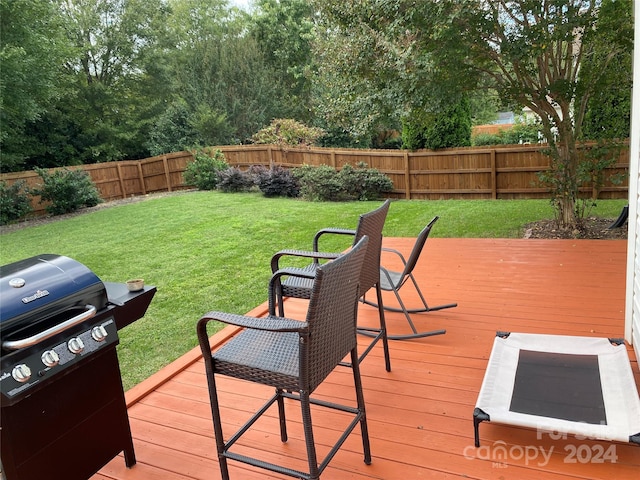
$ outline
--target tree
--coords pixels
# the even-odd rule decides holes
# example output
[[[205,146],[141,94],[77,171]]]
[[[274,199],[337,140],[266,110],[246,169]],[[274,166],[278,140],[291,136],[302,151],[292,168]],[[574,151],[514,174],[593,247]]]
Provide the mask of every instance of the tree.
[[[403,148],[413,149],[425,148],[435,150],[445,148],[469,146],[471,142],[471,121],[470,102],[466,96],[462,96],[460,100],[444,111],[436,114],[429,114],[423,110],[414,111],[414,116],[408,116],[403,125]]]
[[[461,66],[490,80],[503,99],[531,109],[540,119],[545,136],[549,141],[551,164],[550,180],[554,204],[560,224],[570,226],[577,224],[576,203],[578,196],[580,157],[575,143],[581,138],[586,108],[598,85],[601,77],[615,58],[629,48],[624,39],[632,38],[631,6],[628,0],[616,1],[623,16],[600,23],[599,16],[603,2],[598,1],[560,0],[474,1],[448,1],[449,28],[441,38],[443,47],[442,66],[451,68],[453,59]],[[601,35],[608,35],[608,42],[599,44],[600,52],[595,56],[595,40]],[[586,57],[593,61],[589,69],[580,70]]]
[[[145,157],[148,152],[144,147],[151,121],[162,110],[167,93],[166,49],[169,43],[165,25],[169,13],[164,0],[60,0],[60,7],[67,20],[67,34],[74,44],[78,55],[66,65],[69,71],[75,73],[73,97],[59,107],[79,132],[75,138],[78,143],[79,154],[83,163]]]
[[[236,9],[229,8],[225,0],[203,2],[198,0],[172,0],[170,4],[173,12],[170,19],[170,28],[175,32],[177,47],[172,58],[172,85],[174,96],[172,110],[178,113],[185,110],[180,106],[187,106],[186,130],[181,134],[187,138],[195,138],[198,145],[204,146],[245,143],[251,136],[279,113],[277,77],[266,62],[260,47],[252,36],[248,34],[249,18],[247,14]]]
[[[632,23],[630,0],[609,0],[603,2],[599,17],[597,34],[593,39],[593,51],[591,56],[585,58],[581,66],[582,74],[596,77],[597,83],[587,103],[582,133],[585,139],[624,139],[629,137],[631,105],[633,36],[625,36],[628,32],[627,27]],[[623,47],[610,61],[606,70],[596,76],[596,71],[604,61],[604,57],[612,54],[609,46],[612,42]],[[620,30],[621,21],[628,25]]]
[[[251,19],[250,30],[265,57],[265,61],[272,69],[281,88],[280,99],[282,106],[281,116],[288,118],[294,118],[307,124],[313,116],[311,97],[312,89],[311,77],[314,70],[312,44],[314,37],[313,11],[307,0],[257,0],[255,4],[256,8]]]
[[[364,142],[381,130],[396,129],[417,117],[432,118],[447,111],[458,102],[464,91],[460,76],[436,69],[434,56],[439,46],[432,40],[436,32],[447,26],[438,22],[444,18],[442,2],[429,1],[417,2],[408,0],[363,2],[356,0],[314,0],[313,4],[317,10],[318,34],[315,46],[319,74],[316,88],[318,100],[318,114],[323,117],[328,127],[339,126]]]
[[[22,169],[24,159],[25,135],[24,131],[27,124],[38,119],[54,100],[62,94],[64,84],[60,80],[63,64],[70,54],[69,44],[65,39],[62,20],[54,2],[44,2],[40,0],[0,0],[0,85],[0,164],[2,171],[17,171]]]

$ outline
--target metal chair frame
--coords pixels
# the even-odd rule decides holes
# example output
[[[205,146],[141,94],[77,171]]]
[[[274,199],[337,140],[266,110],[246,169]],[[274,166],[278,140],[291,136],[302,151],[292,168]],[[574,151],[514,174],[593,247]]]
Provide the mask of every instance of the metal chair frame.
[[[419,332],[410,316],[411,313],[423,313],[456,307],[458,303],[453,303],[430,307],[420,289],[412,272],[415,267],[433,226],[439,217],[435,216],[424,228],[418,236],[410,254],[407,259],[397,250],[389,248],[382,248],[382,252],[389,252],[399,257],[403,265],[402,272],[393,271],[381,266],[380,271],[380,285],[382,290],[393,292],[401,308],[386,305],[382,308],[387,311],[404,313],[406,319],[413,333],[409,334],[388,334],[388,338],[394,340],[401,340],[421,338],[447,333],[445,329]],[[419,308],[407,309],[400,295],[400,290],[410,279],[421,300],[423,306]],[[378,308],[380,302],[376,303],[368,300],[363,295],[362,302]]]

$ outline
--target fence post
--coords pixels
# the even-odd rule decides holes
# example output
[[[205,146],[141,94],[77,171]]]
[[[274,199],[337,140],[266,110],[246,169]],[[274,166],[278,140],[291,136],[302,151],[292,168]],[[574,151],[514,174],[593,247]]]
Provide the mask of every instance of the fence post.
[[[405,164],[405,198],[410,201],[411,198],[411,180],[409,160],[409,154],[406,150],[403,155],[404,160]]]
[[[170,172],[169,172],[167,156],[163,154],[163,164],[165,175],[167,187],[168,192],[172,192],[172,187],[170,177]]]
[[[142,191],[142,195],[146,195],[147,194],[143,170],[142,167],[142,162],[138,160],[137,165],[139,176],[141,189]]]
[[[118,162],[116,162],[116,166],[117,170],[119,183],[120,185],[122,198],[125,199],[127,198],[127,192],[125,191],[125,187],[121,168],[121,164]]]
[[[492,199],[497,199],[497,179],[496,156],[496,150],[491,148],[491,183],[492,195]]]

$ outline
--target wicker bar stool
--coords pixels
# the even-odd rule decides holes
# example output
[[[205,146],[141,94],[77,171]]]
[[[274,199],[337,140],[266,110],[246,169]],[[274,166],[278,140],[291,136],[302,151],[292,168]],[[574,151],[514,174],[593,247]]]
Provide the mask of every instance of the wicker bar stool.
[[[269,287],[269,315],[263,319],[220,312],[209,312],[200,319],[197,325],[197,333],[205,364],[217,452],[223,480],[229,479],[228,458],[282,474],[304,479],[319,479],[321,474],[355,427],[360,424],[365,464],[372,463],[357,351],[356,331],[360,276],[368,240],[366,235],[346,254],[318,268],[313,275],[314,279],[306,322],[275,315],[275,288],[282,275],[299,275],[299,272],[279,271],[272,276]],[[308,473],[234,452],[229,450],[274,403],[278,405],[281,442],[288,440],[285,416],[285,398],[299,400],[308,460]],[[225,441],[223,434],[215,375],[224,375],[275,387],[275,393],[249,420],[239,431]],[[349,413],[353,418],[335,444],[319,464],[317,457],[311,418],[311,405],[315,408],[326,408]],[[313,398],[310,396],[347,354],[350,354],[355,390],[356,407]],[[247,328],[212,354],[206,326],[212,321],[218,321]]]
[[[380,327],[358,327],[358,332],[373,338],[365,350],[361,353],[358,362],[362,361],[380,340],[383,345],[386,371],[390,371],[391,367],[385,318],[380,279],[380,263],[382,243],[382,232],[391,201],[387,199],[381,206],[374,210],[360,216],[356,230],[337,228],[325,228],[318,231],[313,240],[313,251],[306,251],[286,249],[278,251],[272,258],[271,263],[272,273],[282,269],[280,262],[286,257],[306,257],[314,260],[310,265],[293,270],[306,275],[292,276],[282,279],[277,290],[277,297],[280,315],[284,317],[284,297],[309,299],[312,291],[314,274],[321,264],[321,260],[329,260],[337,258],[341,253],[319,252],[319,242],[322,235],[332,234],[353,236],[353,246],[365,235],[369,237],[369,242],[362,270],[360,282],[361,296],[375,286],[380,323]]]

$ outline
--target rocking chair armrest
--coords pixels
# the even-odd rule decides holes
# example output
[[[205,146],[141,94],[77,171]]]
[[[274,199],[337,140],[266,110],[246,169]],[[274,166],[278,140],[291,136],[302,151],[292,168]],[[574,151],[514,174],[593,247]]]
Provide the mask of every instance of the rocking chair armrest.
[[[277,252],[272,256],[271,265],[272,272],[274,273],[280,270],[279,262],[282,257],[288,256],[310,258],[316,263],[320,260],[332,260],[337,258],[342,254],[333,252],[316,252],[300,250],[285,249]]]
[[[407,263],[405,258],[402,253],[395,249],[383,247],[381,250],[383,252],[387,252],[392,253],[398,256],[401,260],[404,266]]]

